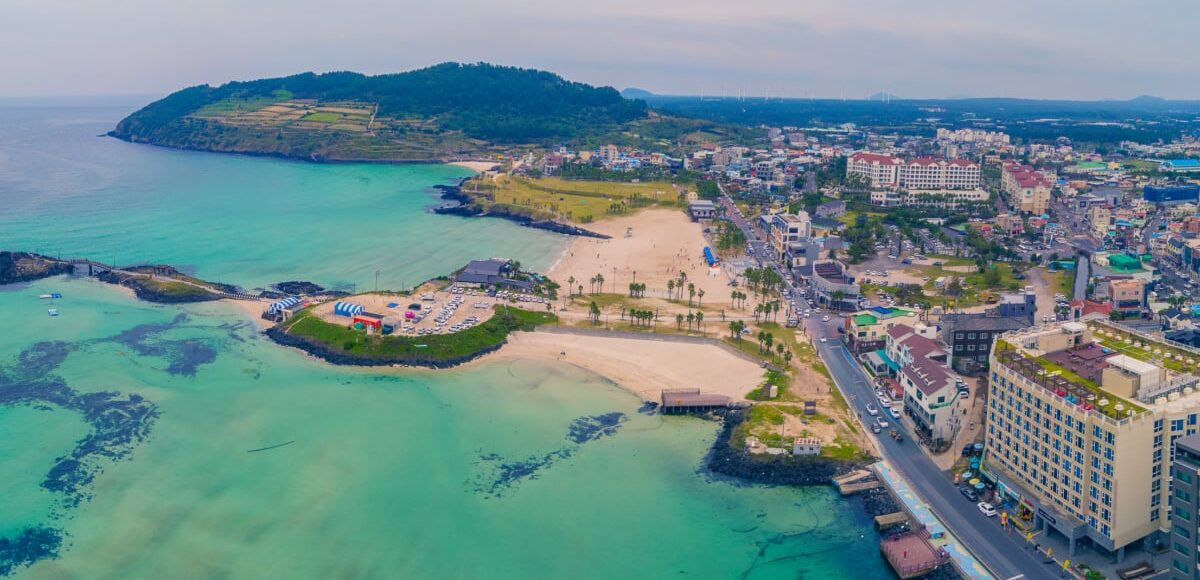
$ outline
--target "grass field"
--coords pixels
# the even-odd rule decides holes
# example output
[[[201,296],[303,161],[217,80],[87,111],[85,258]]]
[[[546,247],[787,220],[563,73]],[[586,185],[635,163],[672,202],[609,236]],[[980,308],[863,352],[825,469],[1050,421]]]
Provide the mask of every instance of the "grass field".
[[[329,323],[306,311],[289,320],[283,327],[286,332],[324,345],[333,350],[372,359],[393,359],[416,358],[427,360],[449,360],[469,356],[502,343],[511,331],[523,329],[530,330],[536,325],[551,323],[558,319],[552,314],[496,306],[496,315],[477,326],[460,332],[417,337],[368,335],[364,332],[342,325]]]
[[[618,215],[623,215],[644,207],[678,205],[678,194],[674,184],[664,181],[633,183],[598,181],[577,181],[551,177],[538,179],[517,177],[498,176],[494,179],[486,177],[477,179],[464,186],[464,191],[475,196],[476,202],[485,208],[495,205],[511,206],[525,213],[530,212],[537,217],[554,218],[583,223]]]
[[[342,120],[342,115],[338,113],[321,111],[309,113],[300,119],[302,121],[312,122],[333,123]]]

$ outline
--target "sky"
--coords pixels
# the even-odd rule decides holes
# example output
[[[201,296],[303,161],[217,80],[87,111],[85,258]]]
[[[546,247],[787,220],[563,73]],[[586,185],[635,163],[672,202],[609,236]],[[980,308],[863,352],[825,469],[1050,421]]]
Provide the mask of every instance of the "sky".
[[[1193,61],[1200,48],[1200,16],[1191,0],[907,0],[511,0],[506,2],[467,0],[6,0],[0,23],[0,96],[144,94],[161,95],[186,86],[286,75],[307,71],[352,70],[372,74],[405,71],[447,61],[486,62],[550,70],[572,80],[619,88],[636,87],[664,94],[864,98],[880,90],[911,99],[980,96],[1081,99],[1130,98],[1145,94],[1178,99],[1200,99],[1200,78]]]

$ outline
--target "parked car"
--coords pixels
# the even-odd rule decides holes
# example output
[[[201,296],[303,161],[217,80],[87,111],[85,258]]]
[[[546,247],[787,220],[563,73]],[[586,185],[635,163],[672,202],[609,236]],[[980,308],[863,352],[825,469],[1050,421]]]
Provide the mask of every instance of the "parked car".
[[[997,513],[997,511],[993,505],[989,503],[985,502],[981,502],[977,504],[977,506],[981,513],[988,517],[994,517]]]
[[[961,487],[960,492],[969,500],[973,502],[978,501],[978,495],[975,490],[970,487]]]
[[[871,403],[866,404],[866,410],[869,415],[874,416],[878,415],[878,409]]]
[[[889,414],[893,417],[893,419],[899,420],[900,419],[900,415],[899,411],[897,411],[895,407],[889,407],[888,410]]]

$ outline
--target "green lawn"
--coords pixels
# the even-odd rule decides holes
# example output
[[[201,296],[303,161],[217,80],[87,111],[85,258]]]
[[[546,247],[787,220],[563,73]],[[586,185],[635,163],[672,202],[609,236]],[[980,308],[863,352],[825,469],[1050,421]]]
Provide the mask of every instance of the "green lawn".
[[[447,360],[469,356],[502,343],[510,332],[516,330],[531,330],[537,325],[551,323],[558,319],[552,314],[495,306],[495,316],[477,326],[457,333],[415,337],[369,335],[351,327],[325,322],[308,311],[302,312],[284,324],[283,329],[290,334],[324,345],[333,350],[373,359],[392,359],[417,358],[429,360]]]

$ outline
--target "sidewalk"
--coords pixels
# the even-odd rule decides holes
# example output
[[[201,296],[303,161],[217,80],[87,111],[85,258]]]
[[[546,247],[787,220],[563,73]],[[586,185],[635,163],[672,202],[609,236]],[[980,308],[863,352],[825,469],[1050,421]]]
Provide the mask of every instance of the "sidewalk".
[[[894,496],[898,498],[906,511],[915,519],[918,525],[924,527],[931,532],[931,536],[930,543],[936,548],[942,548],[949,554],[951,562],[959,573],[965,578],[973,580],[993,579],[992,574],[963,547],[960,541],[951,534],[923,500],[910,488],[905,480],[884,460],[873,465],[880,478],[892,491]]]

